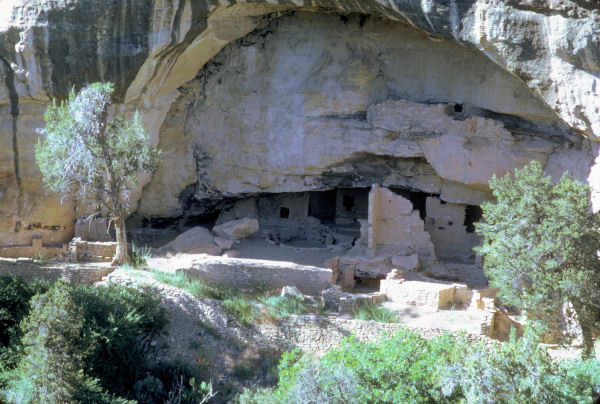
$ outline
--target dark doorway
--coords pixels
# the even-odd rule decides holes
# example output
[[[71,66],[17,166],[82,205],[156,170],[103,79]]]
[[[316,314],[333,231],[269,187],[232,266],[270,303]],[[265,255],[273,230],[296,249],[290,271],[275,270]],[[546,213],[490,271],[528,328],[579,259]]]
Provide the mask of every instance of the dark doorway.
[[[465,217],[464,224],[466,228],[467,233],[475,233],[475,226],[474,224],[482,219],[482,210],[479,206],[475,205],[467,205],[465,211]]]
[[[336,198],[336,190],[318,191],[314,191],[309,193],[308,215],[317,218],[323,223],[329,223],[333,222],[335,218]]]
[[[289,208],[285,207],[281,207],[279,213],[279,217],[282,218],[289,218],[290,214],[290,212]]]

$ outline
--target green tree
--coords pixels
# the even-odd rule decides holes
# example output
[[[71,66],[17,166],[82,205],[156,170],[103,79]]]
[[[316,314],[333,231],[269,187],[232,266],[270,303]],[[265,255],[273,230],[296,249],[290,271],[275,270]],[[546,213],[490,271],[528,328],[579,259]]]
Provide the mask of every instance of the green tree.
[[[106,209],[115,227],[117,249],[112,265],[120,265],[128,260],[125,220],[127,214],[126,207],[130,192],[129,187],[137,183],[139,172],[151,173],[157,166],[160,152],[149,146],[148,135],[137,112],[131,121],[120,115],[110,118],[109,108],[114,87],[111,83],[94,83],[85,87],[77,94],[72,90],[67,101],[58,104],[54,100],[44,115],[45,127],[39,131],[41,136],[36,147],[36,159],[42,173],[44,183],[52,190],[86,203],[90,203],[98,209]]]
[[[600,312],[600,261],[597,254],[600,249],[600,216],[590,211],[590,188],[564,174],[558,184],[552,185],[539,162],[534,161],[520,170],[515,170],[514,179],[507,175],[501,178],[493,177],[489,184],[498,202],[483,204],[483,220],[476,225],[476,231],[484,238],[483,245],[475,250],[484,258],[484,270],[492,286],[499,288],[499,294],[506,303],[515,305],[525,310],[530,321],[542,329],[549,327],[556,313],[566,301],[571,302],[576,313],[583,335],[586,352],[590,352],[593,346],[592,331]]]
[[[16,385],[26,385],[28,389],[13,389],[15,401],[41,403],[68,403],[75,402],[75,398],[86,380],[84,372],[84,358],[90,347],[92,341],[83,334],[84,320],[82,311],[75,303],[68,285],[63,281],[58,281],[54,287],[44,294],[32,298],[30,315],[21,323],[24,334],[23,341],[25,348],[25,354],[17,372],[26,383],[16,381]]]

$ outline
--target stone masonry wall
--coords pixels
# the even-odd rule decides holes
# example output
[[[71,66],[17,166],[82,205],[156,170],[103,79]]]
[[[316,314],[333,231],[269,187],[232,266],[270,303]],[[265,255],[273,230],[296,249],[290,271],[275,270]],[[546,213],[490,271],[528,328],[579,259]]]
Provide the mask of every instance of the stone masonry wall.
[[[395,194],[389,189],[374,185],[369,193],[368,240],[368,248],[375,254],[386,253],[403,256],[418,253],[421,263],[428,268],[436,259],[430,236],[424,229],[424,223],[421,219],[418,212],[414,210],[411,202],[407,199]]]
[[[75,266],[71,265],[63,266],[40,266],[30,262],[26,262],[10,259],[0,259],[0,276],[5,275],[14,275],[28,282],[38,279],[54,282],[60,278],[64,278],[67,282],[77,284],[91,284],[101,281],[103,277],[107,275],[115,269],[113,267],[101,266]]]
[[[199,299],[180,289],[160,283],[148,278],[142,280],[133,278],[122,270],[117,270],[108,276],[108,282],[124,285],[149,284],[157,288],[166,308],[173,311],[170,315],[185,313],[185,321],[209,324],[214,333],[218,333],[222,341],[227,344],[232,340],[247,346],[274,351],[283,351],[298,348],[306,352],[322,354],[340,345],[344,338],[355,335],[358,340],[366,342],[378,341],[385,334],[393,334],[401,325],[396,323],[384,323],[310,314],[304,315],[294,315],[281,320],[277,323],[259,323],[249,327],[242,327],[237,320],[227,315],[221,310],[222,302],[210,299]],[[405,327],[417,332],[425,338],[432,338],[444,334],[447,330],[432,328]],[[468,338],[473,341],[484,340],[493,343],[490,339],[482,335],[468,334]]]
[[[87,261],[100,262],[110,262],[116,253],[116,242],[91,242],[78,239],[74,239],[69,243],[70,259],[74,262],[83,262]]]
[[[270,288],[281,288],[285,286],[297,286],[304,294],[317,295],[331,284],[333,274],[331,269],[300,265],[287,262],[281,262],[246,259],[240,259],[225,257],[205,256],[207,257],[194,261],[192,268],[186,271],[191,277],[205,280],[212,283],[218,283],[244,289],[253,289],[259,284],[267,283]]]

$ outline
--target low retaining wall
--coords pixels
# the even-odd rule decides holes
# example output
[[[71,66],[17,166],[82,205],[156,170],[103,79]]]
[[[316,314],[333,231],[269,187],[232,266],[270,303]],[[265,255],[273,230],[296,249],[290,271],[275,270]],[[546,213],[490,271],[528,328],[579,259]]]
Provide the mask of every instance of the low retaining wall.
[[[331,284],[333,274],[331,269],[300,265],[294,263],[271,261],[209,256],[193,261],[191,269],[184,270],[190,277],[207,281],[244,289],[252,289],[259,285],[266,283],[271,288],[281,288],[285,286],[296,286],[302,293],[310,295],[317,295]]]
[[[140,280],[133,278],[122,271],[118,270],[108,276],[108,282],[129,286],[149,284],[157,288],[167,310],[174,311],[172,315],[184,313],[186,322],[209,324],[213,333],[220,335],[219,340],[230,341],[225,344],[231,344],[231,340],[248,347],[271,351],[285,351],[298,348],[306,352],[322,354],[340,345],[345,338],[354,334],[362,342],[373,342],[379,340],[384,333],[393,334],[401,325],[397,323],[383,323],[330,316],[308,315],[294,315],[281,320],[277,324],[267,323],[259,323],[249,327],[242,327],[235,318],[226,315],[221,309],[223,302],[210,299],[199,299],[180,289],[148,279]],[[404,327],[417,332],[425,338],[433,338],[453,331],[437,328]],[[466,334],[471,341],[484,340],[491,344],[495,342],[484,336],[472,334]],[[218,340],[211,343],[218,344]]]
[[[60,278],[64,278],[67,282],[77,284],[91,284],[101,281],[103,277],[114,271],[114,267],[98,266],[80,266],[68,265],[63,267],[57,266],[40,266],[33,263],[24,261],[0,258],[0,275],[14,275],[28,282],[38,279],[54,282]]]

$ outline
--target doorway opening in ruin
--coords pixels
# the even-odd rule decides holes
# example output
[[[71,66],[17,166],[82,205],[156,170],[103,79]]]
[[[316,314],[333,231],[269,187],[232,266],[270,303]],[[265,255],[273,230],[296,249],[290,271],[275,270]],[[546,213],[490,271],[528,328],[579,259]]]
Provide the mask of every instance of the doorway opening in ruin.
[[[337,191],[333,189],[331,190],[309,192],[309,197],[307,215],[310,217],[314,217],[320,220],[322,224],[330,224],[335,222],[336,210],[336,205]]]
[[[474,205],[467,205],[465,211],[465,215],[464,224],[466,228],[467,233],[475,233],[475,226],[474,224],[482,219],[483,212],[480,206]]]

